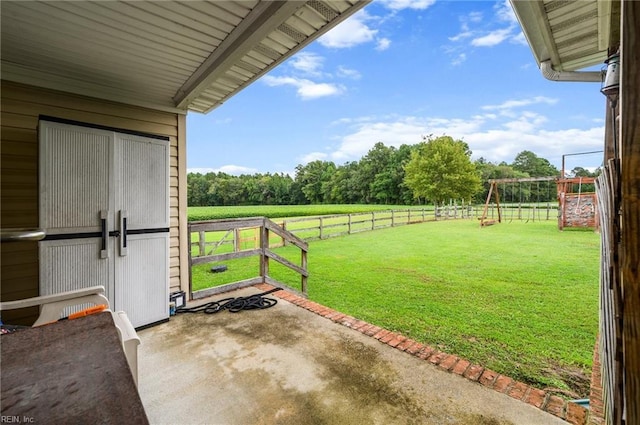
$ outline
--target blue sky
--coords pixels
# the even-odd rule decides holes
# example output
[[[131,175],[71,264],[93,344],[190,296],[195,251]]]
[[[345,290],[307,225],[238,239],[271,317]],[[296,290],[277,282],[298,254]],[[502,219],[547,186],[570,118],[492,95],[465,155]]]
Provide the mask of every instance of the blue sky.
[[[189,113],[187,117],[187,166],[189,172],[222,171],[234,175],[285,172],[294,176],[296,166],[318,159],[332,161],[338,165],[361,158],[377,142],[395,146],[418,143],[427,135],[448,135],[468,143],[475,159],[481,157],[494,162],[512,162],[517,153],[528,149],[560,168],[562,154],[603,149],[605,101],[598,83],[550,82],[541,75],[508,1],[377,0],[373,2],[263,77],[206,115]],[[601,166],[602,155],[568,156],[566,168]]]

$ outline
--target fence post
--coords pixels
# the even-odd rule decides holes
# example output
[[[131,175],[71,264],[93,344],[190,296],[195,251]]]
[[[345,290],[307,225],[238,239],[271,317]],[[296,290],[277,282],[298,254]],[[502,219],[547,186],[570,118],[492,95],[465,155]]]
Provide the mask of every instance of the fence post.
[[[282,246],[287,246],[287,241],[285,237],[283,236],[281,237],[282,241]],[[286,222],[284,219],[281,224],[282,229],[285,230],[286,230]]]
[[[372,220],[372,225],[371,230],[374,230],[375,228],[375,212],[371,212],[372,216],[371,222]]]
[[[348,214],[348,234],[351,234],[352,232],[352,215],[350,214]]]
[[[319,239],[323,240],[323,218],[321,217],[319,217]]]
[[[303,249],[301,249],[301,268],[305,270],[306,272],[307,268],[307,251]],[[301,287],[302,293],[306,295],[307,293],[307,276],[303,275],[301,275]]]
[[[192,239],[191,224],[187,223],[188,237],[188,262],[189,286],[189,290],[188,299],[192,299],[192,289],[193,285],[192,283],[193,279],[192,274]]]
[[[546,218],[547,222],[550,218],[550,204],[551,203],[547,202],[547,207]]]
[[[260,228],[260,273],[264,283],[266,283],[266,277],[269,273],[269,258],[266,254],[269,244],[269,231],[264,224]]]
[[[407,209],[408,215],[407,220],[407,224],[411,223],[411,210],[409,209]]]
[[[395,212],[392,208],[391,213],[391,227],[394,227],[395,225]]]
[[[202,256],[206,255],[205,252],[205,232],[203,231],[199,231],[199,242],[198,240],[199,246],[199,256]]]
[[[534,205],[533,208],[533,216],[532,221],[535,222],[536,209],[536,205]]]

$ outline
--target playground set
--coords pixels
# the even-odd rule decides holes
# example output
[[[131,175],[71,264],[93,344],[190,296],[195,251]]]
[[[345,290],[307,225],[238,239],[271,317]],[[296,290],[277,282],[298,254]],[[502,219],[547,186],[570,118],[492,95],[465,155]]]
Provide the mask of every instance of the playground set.
[[[597,196],[595,192],[595,177],[573,177],[569,178],[551,177],[534,177],[532,178],[517,178],[489,179],[489,190],[482,214],[479,218],[481,227],[493,225],[507,219],[511,220],[515,219],[530,221],[542,220],[541,214],[546,203],[546,219],[549,219],[551,186],[555,186],[557,205],[558,230],[574,227],[598,229],[597,206]],[[497,210],[497,217],[493,215],[489,216],[489,208]],[[509,205],[510,217],[506,217],[505,210],[505,204]],[[502,186],[502,200],[499,192]],[[546,194],[544,190],[546,184]]]

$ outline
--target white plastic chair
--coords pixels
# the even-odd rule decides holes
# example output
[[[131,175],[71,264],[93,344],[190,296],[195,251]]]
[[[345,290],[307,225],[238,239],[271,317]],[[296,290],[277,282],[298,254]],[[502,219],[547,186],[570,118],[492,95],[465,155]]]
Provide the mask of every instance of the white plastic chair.
[[[0,302],[0,311],[17,309],[36,306],[40,306],[40,314],[33,327],[39,326],[59,320],[63,315],[66,308],[85,304],[104,305],[109,309],[109,301],[104,295],[104,286],[95,286],[87,288],[49,295],[40,296],[26,299],[6,302]],[[137,353],[140,340],[125,312],[121,311],[117,312],[106,310],[111,313],[122,344],[127,361],[136,385],[138,384],[138,370]]]

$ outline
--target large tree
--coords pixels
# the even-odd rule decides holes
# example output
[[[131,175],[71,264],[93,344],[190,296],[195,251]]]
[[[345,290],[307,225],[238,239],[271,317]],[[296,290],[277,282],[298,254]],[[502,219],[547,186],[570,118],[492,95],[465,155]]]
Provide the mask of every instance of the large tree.
[[[295,179],[300,185],[302,191],[309,202],[313,204],[326,203],[330,197],[331,188],[329,184],[331,177],[336,171],[336,167],[334,163],[330,161],[315,160],[305,165],[298,165],[296,168],[296,175]]]
[[[560,171],[550,163],[547,159],[539,157],[533,152],[526,150],[521,152],[516,156],[512,165],[513,169],[528,174],[529,177],[544,177],[559,176]]]
[[[470,200],[473,195],[481,189],[479,175],[470,159],[471,153],[467,144],[460,140],[455,140],[447,135],[436,138],[426,137],[411,154],[411,158],[405,167],[405,183],[413,192],[415,198],[425,198],[437,204],[441,204],[451,199],[463,199]]]

